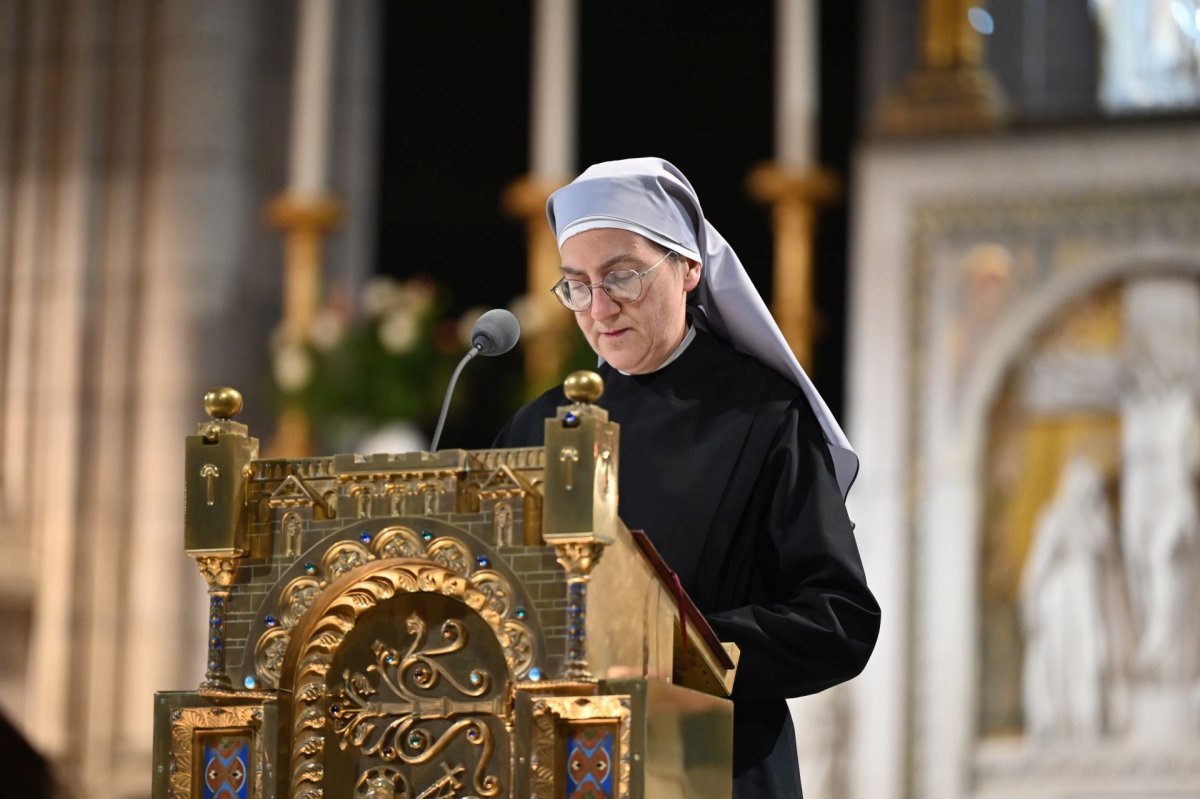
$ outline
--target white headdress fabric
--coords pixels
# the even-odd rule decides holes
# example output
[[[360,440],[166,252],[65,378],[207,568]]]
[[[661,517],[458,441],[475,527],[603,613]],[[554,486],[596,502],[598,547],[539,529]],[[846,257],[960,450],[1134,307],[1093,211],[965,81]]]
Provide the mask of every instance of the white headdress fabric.
[[[706,317],[708,330],[740,351],[790,377],[803,392],[821,426],[832,458],[839,487],[844,498],[858,473],[858,458],[838,423],[797,360],[733,249],[713,226],[705,220],[694,188],[675,166],[660,158],[638,158],[600,163],[590,167],[568,185],[552,194],[547,204],[547,215],[560,247],[569,238],[588,229],[611,228],[629,230],[703,264],[701,281],[690,300]]]

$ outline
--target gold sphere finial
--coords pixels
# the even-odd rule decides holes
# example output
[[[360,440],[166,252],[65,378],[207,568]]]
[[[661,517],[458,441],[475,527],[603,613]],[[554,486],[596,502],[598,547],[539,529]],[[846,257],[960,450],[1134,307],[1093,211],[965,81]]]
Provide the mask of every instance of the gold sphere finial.
[[[568,399],[577,403],[594,403],[602,396],[604,388],[603,380],[600,375],[595,372],[587,370],[583,370],[570,373],[564,382],[564,391]]]
[[[218,387],[206,393],[204,397],[204,403],[205,409],[209,416],[217,420],[231,420],[243,409],[243,397],[239,391],[231,387]]]

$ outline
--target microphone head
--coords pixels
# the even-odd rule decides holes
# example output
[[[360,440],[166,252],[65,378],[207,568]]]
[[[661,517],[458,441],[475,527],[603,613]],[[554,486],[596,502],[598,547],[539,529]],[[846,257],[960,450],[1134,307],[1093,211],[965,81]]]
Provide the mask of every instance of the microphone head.
[[[484,313],[475,323],[471,336],[472,346],[477,347],[482,355],[493,356],[505,353],[512,349],[518,341],[520,333],[520,325],[515,315],[505,309],[493,309]]]

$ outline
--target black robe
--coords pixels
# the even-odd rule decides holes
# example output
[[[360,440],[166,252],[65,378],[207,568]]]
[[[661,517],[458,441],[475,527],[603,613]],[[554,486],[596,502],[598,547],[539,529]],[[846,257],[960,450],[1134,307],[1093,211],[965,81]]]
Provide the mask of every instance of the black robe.
[[[811,694],[853,677],[865,666],[877,638],[880,610],[869,589],[822,431],[804,395],[786,378],[700,329],[681,357],[651,375],[623,375],[605,364],[600,369],[606,388],[599,403],[620,426],[619,513],[626,526],[646,532],[722,641],[734,641],[742,651],[734,692],[734,799],[801,798],[794,731],[784,698]],[[499,433],[496,447],[535,446],[544,444],[544,420],[567,402],[560,386],[524,406]]]

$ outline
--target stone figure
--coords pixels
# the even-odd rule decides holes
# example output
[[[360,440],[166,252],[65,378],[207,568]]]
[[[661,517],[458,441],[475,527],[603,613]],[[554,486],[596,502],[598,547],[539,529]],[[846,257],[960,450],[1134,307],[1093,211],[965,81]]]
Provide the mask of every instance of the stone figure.
[[[1185,688],[1200,678],[1200,627],[1194,620],[1200,605],[1200,513],[1196,492],[1196,416],[1192,398],[1182,389],[1172,389],[1163,394],[1143,397],[1125,403],[1123,421],[1126,427],[1126,476],[1123,500],[1127,505],[1122,533],[1132,604],[1140,632],[1136,663],[1138,676],[1143,682]]]
[[[1101,472],[1092,461],[1077,455],[1065,465],[1056,494],[1037,521],[1034,541],[1021,580],[1021,604],[1025,641],[1023,696],[1027,732],[1041,739],[1094,739],[1117,730],[1124,723],[1126,646],[1121,621],[1125,617],[1122,576],[1112,517]]]

